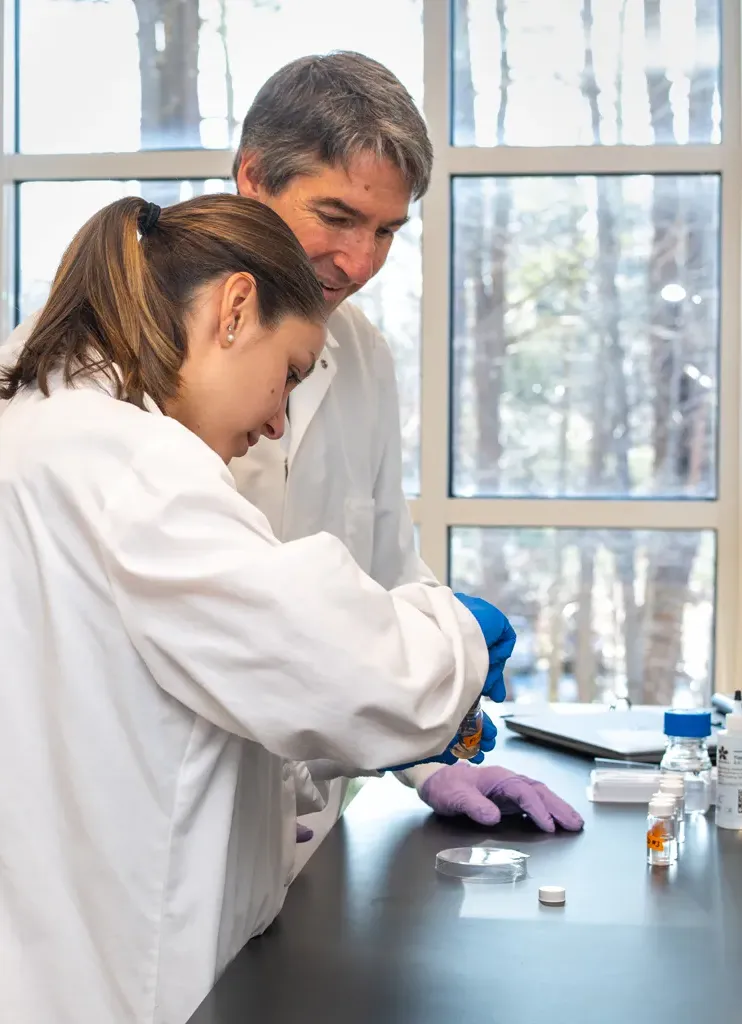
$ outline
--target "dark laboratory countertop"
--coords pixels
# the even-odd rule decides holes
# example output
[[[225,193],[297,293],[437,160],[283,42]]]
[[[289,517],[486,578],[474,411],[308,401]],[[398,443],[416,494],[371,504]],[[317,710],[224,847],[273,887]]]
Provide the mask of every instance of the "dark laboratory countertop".
[[[546,836],[520,818],[488,832],[465,821],[437,819],[417,796],[391,777],[369,781],[292,886],[282,914],[265,935],[247,944],[191,1020],[190,1024],[457,1024],[470,1020],[482,1024],[631,1024],[634,1020],[662,1024],[698,1024],[700,1020],[742,1021],[742,833],[717,830],[711,817],[689,823],[679,864],[671,869],[647,869],[645,855],[645,807],[590,804],[585,793],[591,761],[534,746],[502,729],[496,759],[513,769],[545,781],[582,811],[587,823],[583,834]],[[433,866],[440,849],[480,842],[489,838],[529,853],[528,878],[513,885],[464,884],[438,875]],[[566,886],[568,903],[562,908],[541,907],[536,894],[542,883]]]

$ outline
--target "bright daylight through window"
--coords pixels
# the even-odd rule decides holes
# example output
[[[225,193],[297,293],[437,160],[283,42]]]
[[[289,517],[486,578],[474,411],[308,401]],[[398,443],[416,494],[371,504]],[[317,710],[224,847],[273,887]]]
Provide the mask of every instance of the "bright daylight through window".
[[[377,0],[362,17],[359,4],[327,0],[23,0],[18,15],[16,152],[6,160],[15,213],[4,220],[4,284],[16,298],[11,317],[24,318],[43,302],[62,251],[74,232],[97,208],[135,192],[162,205],[203,192],[230,190],[230,150],[255,90],[278,66],[304,53],[356,48],[390,66],[423,107],[436,148],[435,181],[395,241],[385,269],[356,299],[393,345],[400,387],[404,481],[418,527],[423,556],[438,574],[493,601],[511,616],[520,638],[509,667],[510,690],[517,700],[632,700],[700,705],[740,666],[737,646],[738,332],[739,222],[739,69],[726,78],[721,39],[740,31],[738,4],[704,0]]]

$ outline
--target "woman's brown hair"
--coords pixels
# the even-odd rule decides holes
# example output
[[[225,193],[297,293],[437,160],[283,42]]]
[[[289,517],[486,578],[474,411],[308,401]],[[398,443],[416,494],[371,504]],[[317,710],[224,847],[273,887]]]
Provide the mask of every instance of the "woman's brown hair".
[[[200,286],[231,273],[248,272],[255,278],[260,320],[269,328],[289,313],[317,323],[325,318],[322,288],[303,249],[287,225],[264,204],[245,198],[220,193],[191,199],[160,211],[142,198],[124,198],[100,210],[78,232],[62,258],[46,302],[15,365],[0,372],[0,399],[10,399],[25,387],[35,384],[48,396],[50,373],[61,370],[68,385],[80,374],[104,373],[113,385],[117,396],[140,406],[146,394],[160,406],[175,395],[187,347],[185,319],[192,296]]]

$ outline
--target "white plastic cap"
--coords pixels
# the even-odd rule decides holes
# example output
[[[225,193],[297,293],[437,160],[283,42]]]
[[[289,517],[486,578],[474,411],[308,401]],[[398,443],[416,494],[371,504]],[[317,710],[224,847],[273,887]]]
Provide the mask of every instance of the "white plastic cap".
[[[674,796],[668,793],[656,793],[650,800],[648,810],[652,816],[660,817],[673,816],[675,807],[675,800]]]
[[[728,732],[738,733],[742,732],[742,714],[733,713],[726,716],[725,727]]]
[[[677,774],[675,775],[666,773],[661,775],[659,782],[659,793],[670,793],[680,795],[684,794],[685,784],[683,775]]]
[[[566,891],[564,887],[558,886],[540,886],[538,894],[539,902],[548,905],[563,905],[566,900]]]

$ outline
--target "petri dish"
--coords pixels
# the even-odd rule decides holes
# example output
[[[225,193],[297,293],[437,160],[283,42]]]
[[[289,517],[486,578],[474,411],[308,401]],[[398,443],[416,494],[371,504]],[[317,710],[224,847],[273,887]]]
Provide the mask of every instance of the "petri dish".
[[[528,855],[518,851],[494,846],[486,845],[453,848],[440,851],[436,857],[436,870],[441,874],[468,881],[495,883],[509,883],[519,881],[526,877]]]

